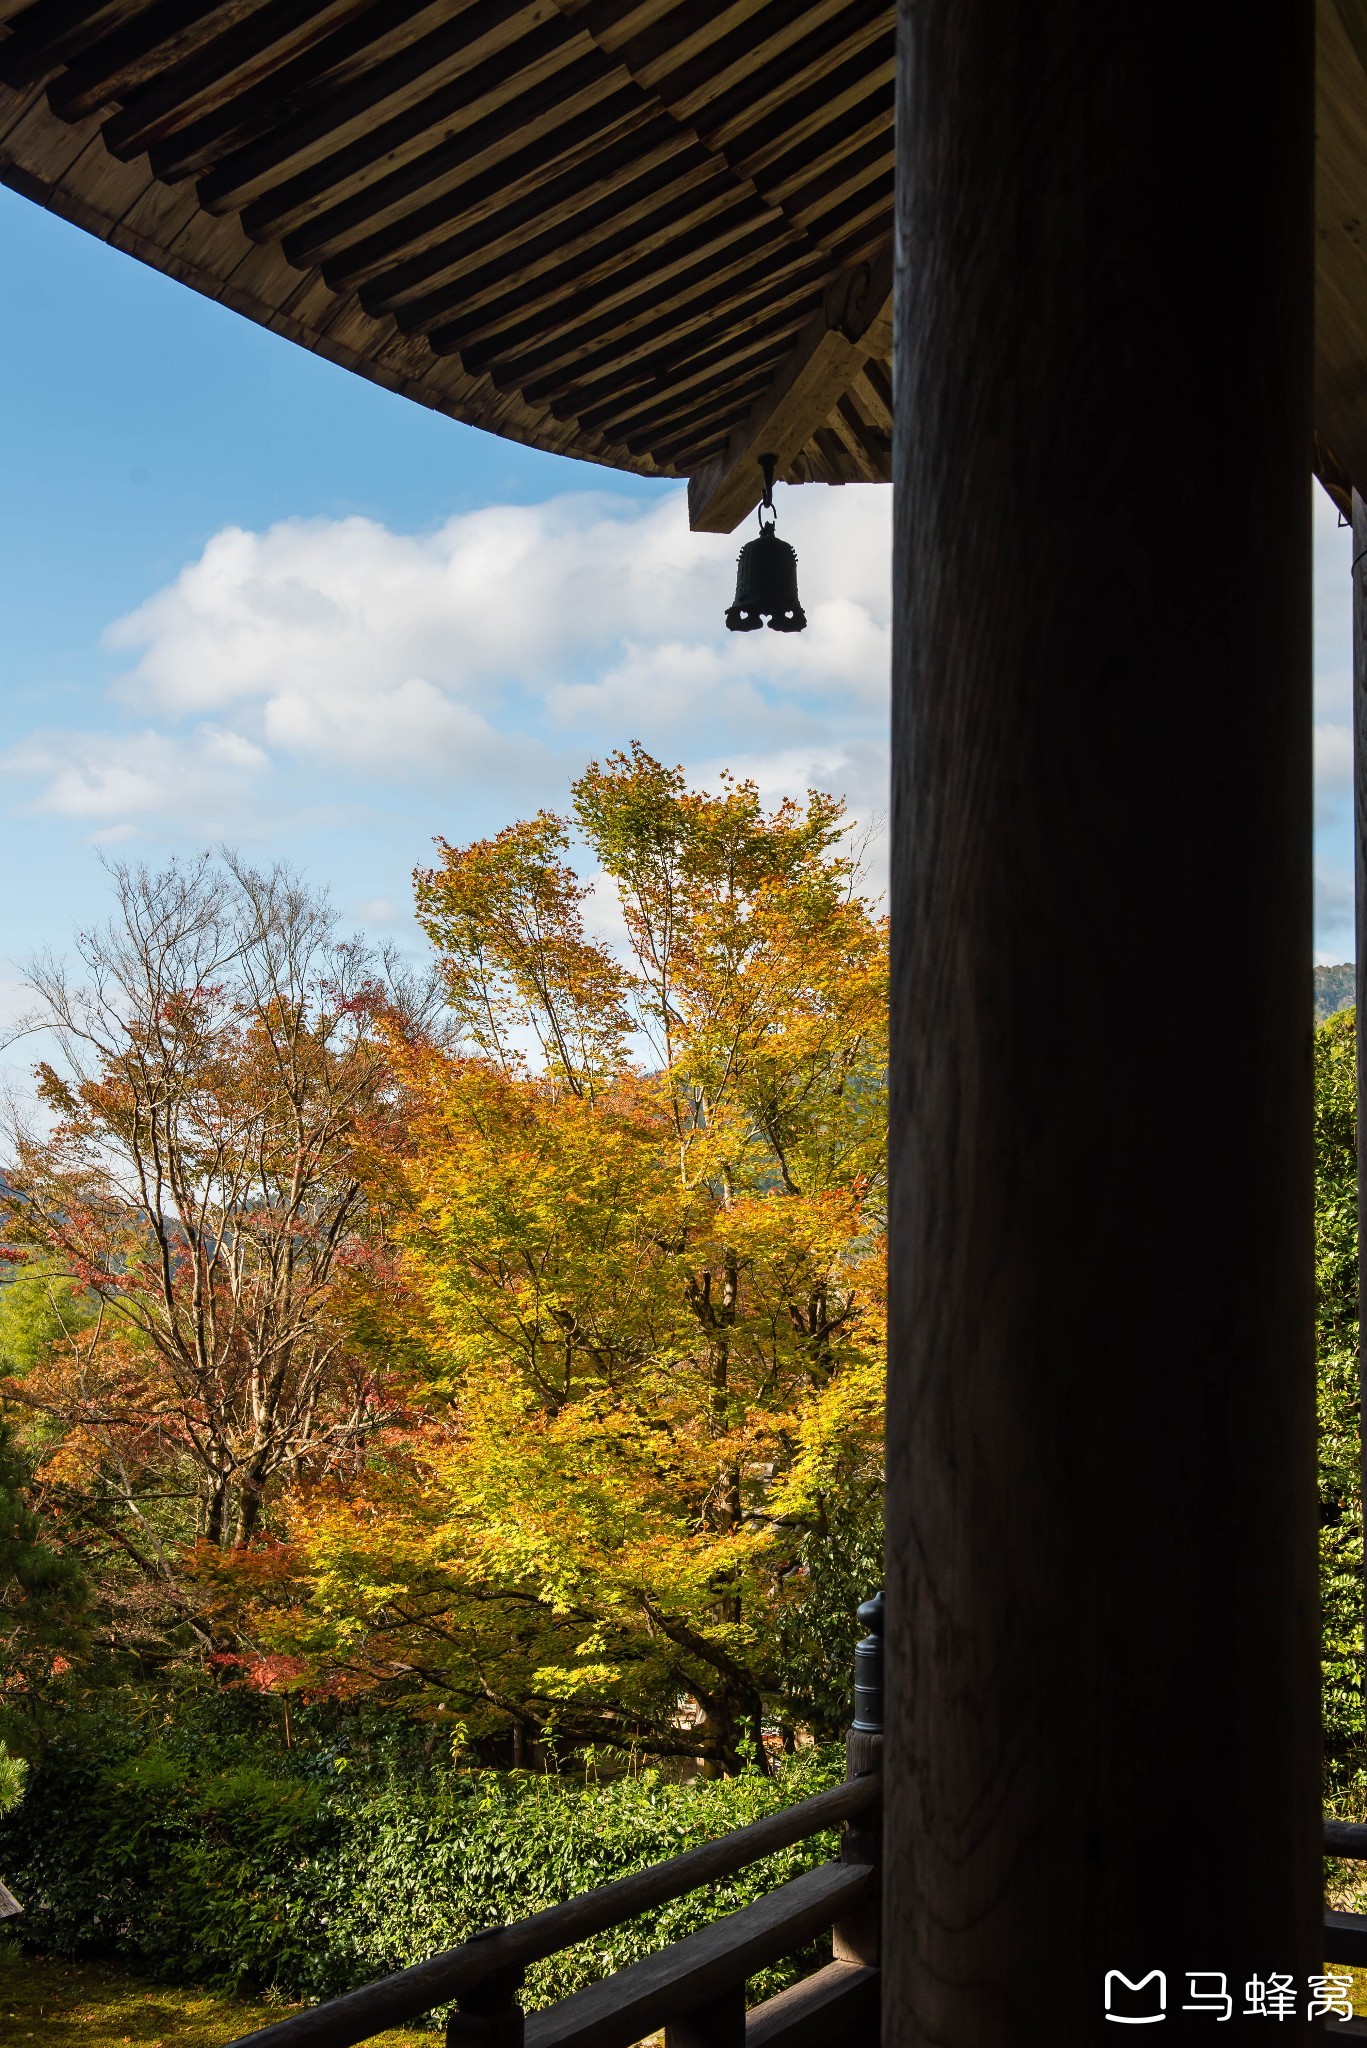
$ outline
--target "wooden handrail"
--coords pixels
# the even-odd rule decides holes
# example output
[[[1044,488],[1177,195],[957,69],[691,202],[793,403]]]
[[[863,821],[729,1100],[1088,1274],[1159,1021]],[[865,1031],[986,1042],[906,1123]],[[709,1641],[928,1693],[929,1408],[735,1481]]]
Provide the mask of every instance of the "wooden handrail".
[[[749,1905],[527,2018],[524,2048],[629,2048],[660,2026],[741,1987],[750,1976],[810,1941],[838,1916],[860,1902],[875,1880],[870,1867],[831,1863],[807,1872]]]
[[[1360,1968],[1367,1963],[1367,1917],[1339,1912],[1326,1912],[1324,1922],[1323,1952],[1326,1961]],[[1367,1825],[1325,1818],[1323,1824],[1324,1854],[1347,1859],[1367,1860]]]
[[[488,1931],[432,1958],[240,2038],[247,2048],[348,2048],[470,1992],[491,1977],[511,1973],[702,1886],[733,1873],[803,1839],[875,1809],[882,1799],[882,1777],[870,1772],[689,1851],[502,1928]]]
[[[869,1772],[718,1839],[508,1926],[488,1931],[426,1961],[242,2038],[233,2048],[348,2048],[456,1998],[465,1998],[495,1977],[515,1983],[525,1966],[734,1872],[813,1834],[876,1811],[882,1802],[882,1776]],[[525,2021],[526,2048],[622,2048],[688,2009],[740,1990],[747,1978],[849,1912],[876,1883],[876,1873],[865,1864],[824,1865]],[[838,1963],[794,1991],[753,2015],[756,2046],[771,2027],[785,2040],[792,2026],[777,2007],[800,1993],[810,2002],[814,1985],[828,2001],[866,1991],[877,1973]],[[1324,1925],[1325,1959],[1332,1962],[1367,1965],[1367,1917],[1329,1912]],[[1367,1824],[1324,1819],[1324,1852],[1331,1856],[1367,1861]]]
[[[871,2043],[879,2039],[880,1973],[877,1968],[836,1960],[746,2012],[744,2048],[829,2048],[830,2042]]]
[[[1367,1962],[1367,1917],[1331,1911],[1325,1913],[1323,1944],[1325,1960],[1361,1968]]]

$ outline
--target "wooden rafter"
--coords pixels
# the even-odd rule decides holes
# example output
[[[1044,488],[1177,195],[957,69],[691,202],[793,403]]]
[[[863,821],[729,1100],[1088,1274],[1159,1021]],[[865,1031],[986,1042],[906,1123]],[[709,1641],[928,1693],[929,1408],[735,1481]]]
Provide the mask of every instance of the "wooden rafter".
[[[846,287],[889,241],[892,197],[892,0],[472,0],[0,0],[0,181],[260,323],[428,407],[536,446],[655,476],[691,476],[695,520],[709,528],[732,526],[753,501],[759,454],[775,451],[788,481],[851,482],[891,474],[886,307],[860,302],[868,324],[855,332]],[[1319,0],[1317,431],[1346,474],[1367,477],[1361,219],[1367,148],[1358,87],[1367,57],[1367,0]]]
[[[829,280],[865,263],[890,233],[892,0],[493,0],[0,0],[0,179],[78,223],[282,333],[427,405],[517,439],[651,475],[684,476],[726,450],[820,308]],[[841,390],[790,461],[789,475],[849,482],[887,471],[888,436],[876,399]]]
[[[858,411],[851,409],[849,435],[827,426],[872,358],[885,358],[891,346],[892,258],[887,246],[872,261],[840,274],[826,291],[821,309],[814,315],[721,454],[694,472],[689,481],[689,517],[695,531],[731,532],[761,498],[760,457],[773,454],[781,476],[814,437],[833,432],[838,446],[849,453],[857,473],[878,475],[877,440]],[[831,461],[834,451],[823,444],[822,453]]]

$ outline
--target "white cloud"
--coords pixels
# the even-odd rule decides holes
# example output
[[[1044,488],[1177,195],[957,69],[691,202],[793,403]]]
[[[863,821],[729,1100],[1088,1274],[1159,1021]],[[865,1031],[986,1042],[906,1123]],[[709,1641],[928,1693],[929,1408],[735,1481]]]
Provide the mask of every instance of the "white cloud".
[[[1314,771],[1317,779],[1330,783],[1350,780],[1352,769],[1352,736],[1350,726],[1345,722],[1321,721],[1314,727]]]
[[[389,898],[380,896],[360,900],[353,906],[353,914],[367,927],[373,929],[385,929],[402,923],[406,916],[407,906],[402,908]]]
[[[1316,719],[1348,720],[1351,668],[1351,589],[1352,529],[1339,525],[1337,509],[1324,491],[1315,485],[1313,493],[1314,565],[1314,662]]]
[[[1352,763],[1351,722],[1351,530],[1338,524],[1338,512],[1323,490],[1314,488],[1314,689],[1316,798],[1318,821],[1327,825],[1350,794]]]
[[[183,737],[150,729],[128,734],[49,730],[34,732],[0,754],[0,776],[39,787],[26,808],[72,819],[103,839],[126,836],[148,821],[178,821],[193,826],[200,835],[216,836],[253,804],[270,761],[262,749],[244,736],[220,725],[202,724]]]
[[[266,702],[261,730],[270,747],[296,758],[379,778],[391,775],[502,781],[525,772],[529,744],[527,737],[501,734],[477,711],[450,698],[427,680],[415,677],[392,686],[381,685],[343,697],[339,691],[311,693],[298,689],[281,690]]]
[[[1345,723],[1326,720],[1315,723],[1313,734],[1315,813],[1316,826],[1330,829],[1341,822],[1351,802],[1353,746],[1351,728]]]
[[[175,579],[108,629],[107,643],[130,660],[113,691],[115,717],[138,724],[101,733],[35,733],[12,746],[0,764],[30,808],[70,817],[104,840],[194,825],[197,836],[251,831],[266,777],[277,787],[277,815],[319,802],[304,780],[324,777],[327,803],[346,812],[414,787],[475,806],[492,792],[505,807],[562,801],[567,778],[585,759],[636,737],[693,768],[700,758],[844,758],[844,738],[881,743],[887,676],[889,493],[885,488],[787,491],[780,516],[800,555],[808,633],[731,635],[723,625],[742,536],[692,535],[680,488],[645,506],[604,492],[463,513],[427,535],[401,535],[365,518],[286,520],[259,532],[224,527]]]
[[[284,521],[260,534],[227,528],[168,586],[109,629],[109,645],[138,657],[119,687],[124,701],[139,710],[173,717],[259,704],[281,745],[317,745],[323,706],[337,725],[394,692],[391,715],[425,745],[434,715],[433,696],[487,706],[493,689],[513,683],[538,698],[582,664],[597,665],[627,647],[729,645],[733,669],[799,686],[842,684],[869,695],[886,677],[888,492],[875,490],[789,499],[813,564],[812,628],[802,641],[762,633],[737,640],[722,630],[735,539],[690,534],[680,492],[649,508],[603,494],[580,494],[526,507],[492,507],[453,518],[430,535],[400,535],[364,519]]]
[[[792,705],[772,706],[739,662],[727,662],[728,649],[699,642],[628,643],[617,660],[592,680],[550,683],[544,691],[545,706],[557,726],[570,730],[625,731],[644,741],[667,740],[672,743],[687,734],[704,735],[710,724],[721,718],[729,731],[766,731],[777,717],[803,716]]]
[[[644,504],[605,491],[460,514],[429,534],[400,534],[366,518],[288,520],[258,532],[225,528],[173,580],[109,629],[108,643],[124,660],[106,731],[37,731],[0,753],[0,773],[26,809],[68,819],[86,836],[105,840],[149,834],[239,838],[328,813],[362,829],[372,807],[413,822],[415,859],[433,830],[480,831],[537,803],[563,804],[569,778],[585,761],[635,737],[706,784],[725,767],[754,778],[769,801],[816,785],[844,794],[869,844],[871,878],[882,879],[887,798],[886,702],[889,664],[890,492],[874,486],[782,492],[779,528],[796,546],[809,628],[803,635],[728,635],[723,624],[738,549],[754,528],[727,537],[690,534],[681,489]],[[1315,790],[1322,845],[1321,943],[1333,944],[1344,926],[1344,840],[1350,809],[1350,538],[1316,492]],[[402,876],[375,876],[393,904]]]
[[[427,535],[402,535],[364,518],[287,520],[258,533],[224,528],[172,582],[108,629],[107,644],[131,662],[114,687],[115,709],[140,730],[34,735],[11,748],[0,767],[31,791],[30,806],[81,820],[96,837],[128,835],[204,815],[231,837],[256,803],[265,774],[297,792],[301,776],[352,779],[367,800],[409,785],[474,802],[493,791],[506,806],[561,800],[568,777],[585,758],[636,737],[693,767],[701,757],[776,756],[793,748],[840,763],[838,736],[881,744],[888,675],[890,492],[872,488],[785,492],[781,525],[798,549],[810,628],[803,636],[725,632],[737,547],[748,536],[692,535],[680,489],[647,506],[603,492],[461,514]]]
[[[1352,660],[1351,529],[1339,524],[1337,510],[1318,485],[1313,490],[1314,562],[1314,782],[1316,843],[1315,922],[1317,958],[1324,962],[1351,958],[1354,950],[1352,860]]]
[[[1317,958],[1325,963],[1353,957],[1354,917],[1354,888],[1352,875],[1317,867],[1314,879]],[[1339,950],[1334,950],[1334,943],[1339,943]]]

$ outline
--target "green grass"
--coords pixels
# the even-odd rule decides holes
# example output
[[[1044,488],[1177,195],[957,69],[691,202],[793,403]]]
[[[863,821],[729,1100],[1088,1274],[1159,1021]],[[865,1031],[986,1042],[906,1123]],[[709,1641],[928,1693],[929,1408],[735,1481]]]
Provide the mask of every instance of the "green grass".
[[[0,2042],[7,2048],[23,2048],[28,2041],[46,2048],[221,2048],[239,2036],[277,2021],[296,2007],[237,1999],[195,1988],[154,1984],[98,1963],[38,1960],[11,1948],[0,1952]],[[403,2030],[376,2037],[387,2048],[432,2048],[439,2035]]]

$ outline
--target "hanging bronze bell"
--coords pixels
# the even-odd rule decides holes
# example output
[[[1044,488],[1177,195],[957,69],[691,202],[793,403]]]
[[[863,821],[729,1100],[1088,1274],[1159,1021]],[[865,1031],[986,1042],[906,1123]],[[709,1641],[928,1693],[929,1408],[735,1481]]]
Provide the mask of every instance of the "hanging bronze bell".
[[[760,457],[765,490],[759,510],[759,537],[747,543],[740,552],[735,600],[726,613],[726,627],[732,631],[757,631],[766,620],[772,631],[789,632],[804,631],[807,621],[798,596],[796,550],[776,537],[772,490],[777,459],[771,454]],[[771,514],[767,525],[764,512]]]
[[[759,537],[747,543],[740,552],[735,600],[726,613],[726,627],[733,632],[758,630],[766,621],[773,631],[798,632],[808,624],[797,593],[797,556],[792,546],[778,539],[771,524],[761,526]]]

